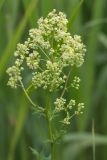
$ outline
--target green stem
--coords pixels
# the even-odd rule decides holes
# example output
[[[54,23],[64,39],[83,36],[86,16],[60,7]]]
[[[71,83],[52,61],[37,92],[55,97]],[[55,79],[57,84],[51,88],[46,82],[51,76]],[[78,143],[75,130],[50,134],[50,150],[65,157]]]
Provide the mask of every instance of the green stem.
[[[29,96],[21,80],[20,79],[20,83],[25,94],[30,103],[35,107],[37,107],[37,106],[32,100]]]
[[[53,123],[49,122],[49,133],[51,140],[50,138],[51,142],[51,160],[55,160],[55,155],[54,150],[55,142],[54,142],[52,134],[53,134],[52,129],[52,124]]]
[[[53,134],[52,125],[52,121],[50,115],[50,110],[48,106],[46,109],[45,115],[46,114],[47,119],[48,123],[49,135],[51,146],[51,160],[55,160],[55,156],[54,149],[55,142],[53,138]],[[20,83],[25,94],[31,104],[35,107],[36,105],[29,96],[21,80]],[[51,105],[46,105],[49,106]]]
[[[27,98],[34,108],[35,106],[37,110],[38,111],[42,113],[44,113],[44,108],[41,107],[34,103],[32,99],[30,97],[28,93],[32,86],[32,83],[26,90],[25,88],[22,81],[20,81],[21,86],[23,90],[23,91],[25,94]]]
[[[67,85],[68,81],[71,71],[72,70],[70,70],[67,77],[64,88],[60,97],[63,97],[67,88]]]
[[[51,160],[55,160],[55,154],[54,150],[55,142],[53,138],[53,134],[52,125],[52,121],[50,117],[50,115],[49,108],[46,109],[46,114],[48,125],[48,129],[50,141],[51,146],[50,144],[51,148]]]
[[[55,160],[55,156],[54,149],[55,144],[53,143],[51,143],[51,160]]]
[[[48,59],[49,61],[50,59],[50,58],[40,46],[38,45],[39,48],[42,52]]]
[[[55,160],[54,157],[54,142],[52,132],[53,134],[52,129],[52,124],[50,120],[49,121],[49,134],[51,142],[50,141],[51,145],[51,160]]]

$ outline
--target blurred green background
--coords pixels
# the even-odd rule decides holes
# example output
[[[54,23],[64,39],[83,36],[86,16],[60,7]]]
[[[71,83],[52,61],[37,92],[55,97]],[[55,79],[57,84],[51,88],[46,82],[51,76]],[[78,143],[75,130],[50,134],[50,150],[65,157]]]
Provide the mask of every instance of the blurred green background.
[[[45,146],[46,153],[48,153],[48,147],[43,144],[45,139],[47,135],[46,130],[46,126],[44,120],[33,113],[31,106],[20,89],[14,90],[7,86],[8,77],[6,73],[6,68],[12,64],[13,60],[13,54],[15,49],[18,42],[23,42],[27,37],[29,28],[37,27],[37,19],[42,16],[46,16],[54,8],[67,14],[67,18],[73,23],[70,23],[69,28],[72,35],[77,34],[81,34],[84,44],[86,45],[87,51],[84,64],[78,73],[81,78],[81,87],[79,93],[75,95],[85,103],[85,110],[83,115],[77,118],[73,119],[71,127],[68,135],[66,135],[63,141],[63,150],[59,153],[63,155],[63,160],[107,160],[107,0],[84,0],[78,13],[78,15],[75,15],[79,8],[82,1],[78,0],[0,0],[0,160],[36,160],[36,157],[32,153],[29,147],[36,148],[39,152],[44,148],[41,146]],[[34,97],[41,101],[39,93]],[[72,89],[70,93],[72,96]]]

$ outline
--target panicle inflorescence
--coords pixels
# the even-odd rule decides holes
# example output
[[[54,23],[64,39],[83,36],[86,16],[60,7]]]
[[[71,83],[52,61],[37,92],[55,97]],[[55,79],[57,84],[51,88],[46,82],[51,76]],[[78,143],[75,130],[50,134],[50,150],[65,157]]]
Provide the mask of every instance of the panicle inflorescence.
[[[83,113],[84,103],[77,103],[76,100],[72,99],[71,99],[67,105],[66,101],[67,100],[61,97],[59,99],[58,97],[54,103],[55,107],[54,113],[55,112],[57,115],[59,112],[63,112],[61,111],[65,112],[66,115],[62,121],[61,119],[61,122],[67,125],[71,124],[70,123],[71,118],[75,115],[78,115]]]
[[[46,18],[41,17],[38,21],[38,27],[36,28],[30,29],[29,34],[29,36],[26,41],[22,44],[19,43],[17,46],[17,50],[15,51],[14,55],[16,59],[14,65],[6,70],[9,75],[9,79],[8,84],[9,85],[14,88],[18,88],[17,87],[24,78],[23,75],[23,70],[26,70],[26,66],[30,70],[32,78],[31,80],[31,84],[33,85],[35,89],[40,88],[47,90],[50,92],[56,91],[60,89],[66,89],[66,85],[68,78],[68,73],[64,71],[66,70],[70,70],[74,67],[79,67],[83,64],[84,60],[84,56],[86,51],[84,44],[82,42],[81,37],[77,35],[71,36],[71,34],[67,31],[67,27],[68,21],[65,14],[61,12],[57,13],[55,9],[53,11],[48,14]],[[71,117],[70,110],[76,105],[76,101],[72,99],[70,100],[69,104],[66,104],[66,100],[62,96],[61,98],[57,98],[54,104],[55,104],[55,112],[65,111],[67,116],[64,118],[63,123],[69,124],[69,122],[72,116]],[[71,86],[77,89],[79,88],[79,84],[80,80],[79,77],[75,76],[71,84]],[[84,103],[79,103],[77,109],[74,114],[78,114],[83,112],[80,110],[84,107]]]

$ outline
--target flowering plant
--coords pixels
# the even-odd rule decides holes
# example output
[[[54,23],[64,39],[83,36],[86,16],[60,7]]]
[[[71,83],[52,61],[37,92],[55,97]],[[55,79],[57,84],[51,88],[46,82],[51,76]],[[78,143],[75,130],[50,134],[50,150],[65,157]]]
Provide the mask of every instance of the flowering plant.
[[[46,18],[40,18],[38,21],[38,28],[30,29],[29,36],[26,41],[22,44],[19,43],[17,46],[17,50],[15,51],[14,55],[16,59],[14,65],[8,68],[7,72],[9,75],[9,79],[8,83],[12,88],[16,88],[19,86],[21,86],[26,96],[33,106],[38,113],[43,115],[47,119],[49,131],[49,138],[51,145],[51,159],[53,160],[55,159],[53,149],[55,144],[58,139],[60,139],[63,134],[67,131],[66,126],[70,125],[71,119],[74,115],[81,114],[84,107],[84,103],[77,103],[76,99],[71,97],[68,101],[65,97],[65,92],[69,92],[69,88],[72,87],[79,90],[80,77],[74,76],[72,82],[70,79],[70,75],[74,67],[78,68],[82,65],[84,61],[84,57],[86,50],[84,45],[81,40],[81,37],[77,35],[71,36],[71,34],[67,31],[67,27],[68,21],[65,14],[61,12],[57,13],[56,10],[51,11]],[[29,94],[30,89],[36,90],[40,89],[45,91],[50,97],[50,101],[47,106],[45,103],[44,106],[36,105],[31,98]],[[29,72],[31,78],[27,84],[23,84],[25,83],[23,72]],[[60,129],[54,127],[54,123],[56,119],[58,124],[59,122]],[[50,93],[56,95],[55,98],[51,98]]]

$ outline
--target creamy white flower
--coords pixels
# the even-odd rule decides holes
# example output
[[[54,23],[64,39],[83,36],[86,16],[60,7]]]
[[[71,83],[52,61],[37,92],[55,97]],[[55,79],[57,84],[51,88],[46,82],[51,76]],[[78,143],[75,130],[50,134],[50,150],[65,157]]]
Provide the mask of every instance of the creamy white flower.
[[[55,111],[58,112],[59,112],[65,109],[65,107],[66,99],[65,99],[61,97],[62,98],[57,98],[55,102],[54,101],[55,107]]]

